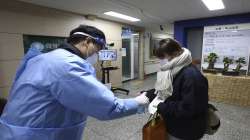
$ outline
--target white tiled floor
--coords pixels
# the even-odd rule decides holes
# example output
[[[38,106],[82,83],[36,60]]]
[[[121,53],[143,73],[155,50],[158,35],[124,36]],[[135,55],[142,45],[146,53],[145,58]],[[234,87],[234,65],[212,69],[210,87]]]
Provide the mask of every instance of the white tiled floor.
[[[142,126],[146,123],[148,118],[148,114],[142,114],[138,115],[135,115],[124,118],[119,119],[110,121],[102,122],[89,117],[87,126],[85,130],[83,139],[86,140],[142,140],[142,136],[141,132]],[[213,103],[219,110],[219,116],[220,114],[222,124],[219,130],[215,135],[211,136],[204,136],[203,140],[250,140],[250,108],[244,107],[233,106],[220,103]],[[136,96],[136,93],[142,90],[154,88],[155,76],[149,76],[146,80],[142,81],[137,80],[129,82],[124,83],[123,87],[130,90],[131,92],[129,96],[124,95],[120,94],[115,95],[123,98],[127,98]]]

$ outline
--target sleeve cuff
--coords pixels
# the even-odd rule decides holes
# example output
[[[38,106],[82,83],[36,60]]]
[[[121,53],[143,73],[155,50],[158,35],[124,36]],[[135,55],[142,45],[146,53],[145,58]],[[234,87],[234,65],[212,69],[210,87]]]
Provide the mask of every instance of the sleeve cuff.
[[[128,113],[131,114],[136,114],[138,110],[139,106],[139,104],[133,99],[122,99],[124,103],[124,107],[125,106]]]

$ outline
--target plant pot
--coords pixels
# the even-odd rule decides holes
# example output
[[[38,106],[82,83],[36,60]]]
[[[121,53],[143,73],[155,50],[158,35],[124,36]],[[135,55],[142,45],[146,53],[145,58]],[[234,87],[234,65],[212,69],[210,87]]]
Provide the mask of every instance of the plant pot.
[[[207,70],[208,69],[209,70],[213,70],[214,68],[214,63],[209,63]]]
[[[222,71],[222,74],[228,76],[239,76],[239,72],[231,71]]]
[[[204,69],[203,72],[208,73],[217,74],[218,71],[215,69]]]

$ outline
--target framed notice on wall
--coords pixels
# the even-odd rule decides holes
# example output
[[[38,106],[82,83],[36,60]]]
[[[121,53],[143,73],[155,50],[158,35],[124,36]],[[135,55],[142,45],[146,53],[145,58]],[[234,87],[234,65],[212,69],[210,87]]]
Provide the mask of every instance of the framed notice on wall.
[[[29,35],[23,35],[24,51],[25,55],[26,53],[30,47],[35,47],[42,51],[44,53],[48,52],[57,48],[61,43],[65,42],[66,38],[67,37],[62,37],[46,36]]]
[[[149,49],[149,55],[150,59],[154,59],[157,58],[154,54],[155,47],[156,48],[160,47],[159,46],[159,42],[163,39],[169,38],[173,38],[174,37],[170,34],[164,33],[166,34],[162,33],[157,34],[159,33],[149,33],[149,35],[148,35],[150,40],[148,41],[150,41],[149,46],[150,44]]]
[[[233,69],[235,68],[237,64],[236,65],[235,61],[240,58],[244,58],[246,62],[247,63],[243,65],[242,70],[248,70],[249,59],[250,51],[250,24],[235,24],[231,25],[215,26],[210,26],[204,27],[203,45],[202,54],[202,66],[205,70],[208,66],[208,62],[207,58],[210,53],[216,53],[218,57],[214,67],[217,68],[221,68],[221,70],[224,66],[223,60],[226,56],[227,57],[233,60],[234,63],[230,65],[230,68]]]
[[[159,38],[152,36],[150,38],[150,58],[153,59],[151,58],[156,58],[156,56],[154,54],[154,49],[159,47],[159,42],[164,38]]]

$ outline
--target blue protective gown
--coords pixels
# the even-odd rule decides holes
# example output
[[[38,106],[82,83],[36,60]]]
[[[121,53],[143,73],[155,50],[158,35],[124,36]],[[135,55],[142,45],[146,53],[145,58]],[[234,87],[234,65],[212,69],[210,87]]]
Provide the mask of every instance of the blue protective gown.
[[[21,63],[20,67],[18,68],[8,100],[8,102],[0,119],[0,139],[3,140],[80,140],[86,123],[87,116],[91,116],[100,120],[109,120],[137,113],[139,107],[138,103],[132,99],[121,99],[114,97],[113,93],[95,78],[95,71],[93,67],[83,59],[76,55],[63,49],[57,49],[51,52],[43,54],[35,48],[31,48]]]

